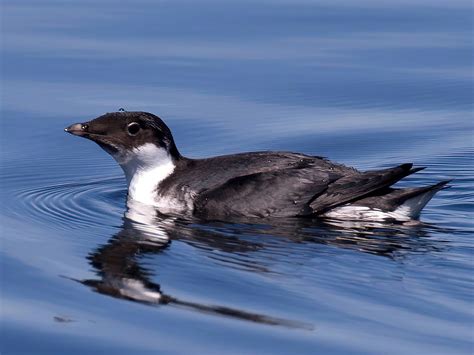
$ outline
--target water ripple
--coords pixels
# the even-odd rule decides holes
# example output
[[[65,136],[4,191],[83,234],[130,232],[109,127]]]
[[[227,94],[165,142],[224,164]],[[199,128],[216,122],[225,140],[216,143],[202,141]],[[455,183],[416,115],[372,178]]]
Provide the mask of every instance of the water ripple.
[[[54,228],[65,230],[76,229],[93,226],[104,226],[104,220],[114,219],[122,215],[125,195],[126,193],[122,178],[110,178],[108,179],[47,185],[19,190],[14,193],[15,204],[10,204],[9,214],[21,216],[22,220],[30,219],[32,221]]]

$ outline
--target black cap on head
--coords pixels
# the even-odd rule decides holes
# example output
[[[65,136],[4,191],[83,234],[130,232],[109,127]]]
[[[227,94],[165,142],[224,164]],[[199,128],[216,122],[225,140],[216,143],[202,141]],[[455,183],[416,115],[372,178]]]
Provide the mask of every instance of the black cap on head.
[[[65,131],[72,134],[90,139],[98,144],[105,150],[110,153],[125,152],[144,145],[150,143],[167,150],[173,159],[179,159],[181,156],[174,142],[170,129],[167,126],[158,116],[145,112],[134,112],[118,111],[120,112],[107,113],[90,121],[82,123],[77,123],[65,128]]]

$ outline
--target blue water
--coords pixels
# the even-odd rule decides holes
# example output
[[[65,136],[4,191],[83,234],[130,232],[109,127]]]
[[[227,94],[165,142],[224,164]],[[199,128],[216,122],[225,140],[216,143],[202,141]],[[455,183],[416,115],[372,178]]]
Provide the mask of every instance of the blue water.
[[[175,1],[112,1],[6,0],[2,2],[1,169],[1,319],[0,350],[2,354],[134,353],[271,354],[469,354],[473,352],[473,261],[474,150],[472,58],[472,10],[470,1],[404,0],[391,4],[375,0]],[[404,180],[399,186],[427,185],[443,179],[453,179],[452,187],[437,194],[423,212],[420,224],[410,226],[354,224],[290,219],[235,224],[163,217],[142,224],[132,221],[126,208],[126,186],[121,171],[112,159],[91,142],[66,135],[62,128],[121,108],[157,113],[170,125],[182,154],[198,157],[253,150],[288,150],[323,156],[363,169],[382,168],[409,161],[428,168]],[[138,299],[133,289],[147,290],[150,300]],[[129,294],[118,292],[128,284]]]

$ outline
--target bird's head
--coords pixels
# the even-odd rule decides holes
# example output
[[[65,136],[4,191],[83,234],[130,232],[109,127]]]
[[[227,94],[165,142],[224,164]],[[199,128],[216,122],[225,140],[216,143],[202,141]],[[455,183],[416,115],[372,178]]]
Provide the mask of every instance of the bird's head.
[[[138,169],[145,169],[151,166],[155,166],[162,161],[169,161],[174,163],[182,157],[176,147],[170,130],[167,126],[158,116],[145,112],[135,112],[117,111],[119,112],[108,113],[86,122],[72,124],[64,130],[71,134],[89,139],[95,142],[113,157],[122,167],[127,175],[133,174]]]

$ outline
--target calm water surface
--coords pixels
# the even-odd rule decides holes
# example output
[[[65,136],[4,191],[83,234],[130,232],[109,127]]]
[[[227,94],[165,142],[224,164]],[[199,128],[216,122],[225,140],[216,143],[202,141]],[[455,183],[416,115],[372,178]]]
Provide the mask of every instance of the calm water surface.
[[[472,18],[470,1],[400,1],[390,6],[374,0],[350,1],[134,1],[4,1],[2,7],[1,197],[1,354],[124,353],[276,353],[468,354],[473,352],[473,215],[474,193],[472,93]],[[91,142],[66,135],[61,129],[72,122],[84,121],[120,107],[130,110],[146,110],[161,115],[172,129],[181,152],[192,157],[256,150],[288,150],[323,156],[364,169],[381,168],[409,161],[429,168],[403,181],[400,186],[424,185],[452,177],[452,187],[437,194],[424,211],[419,225],[366,225],[293,219],[264,221],[209,222],[126,209],[126,186],[121,171],[112,159]]]

